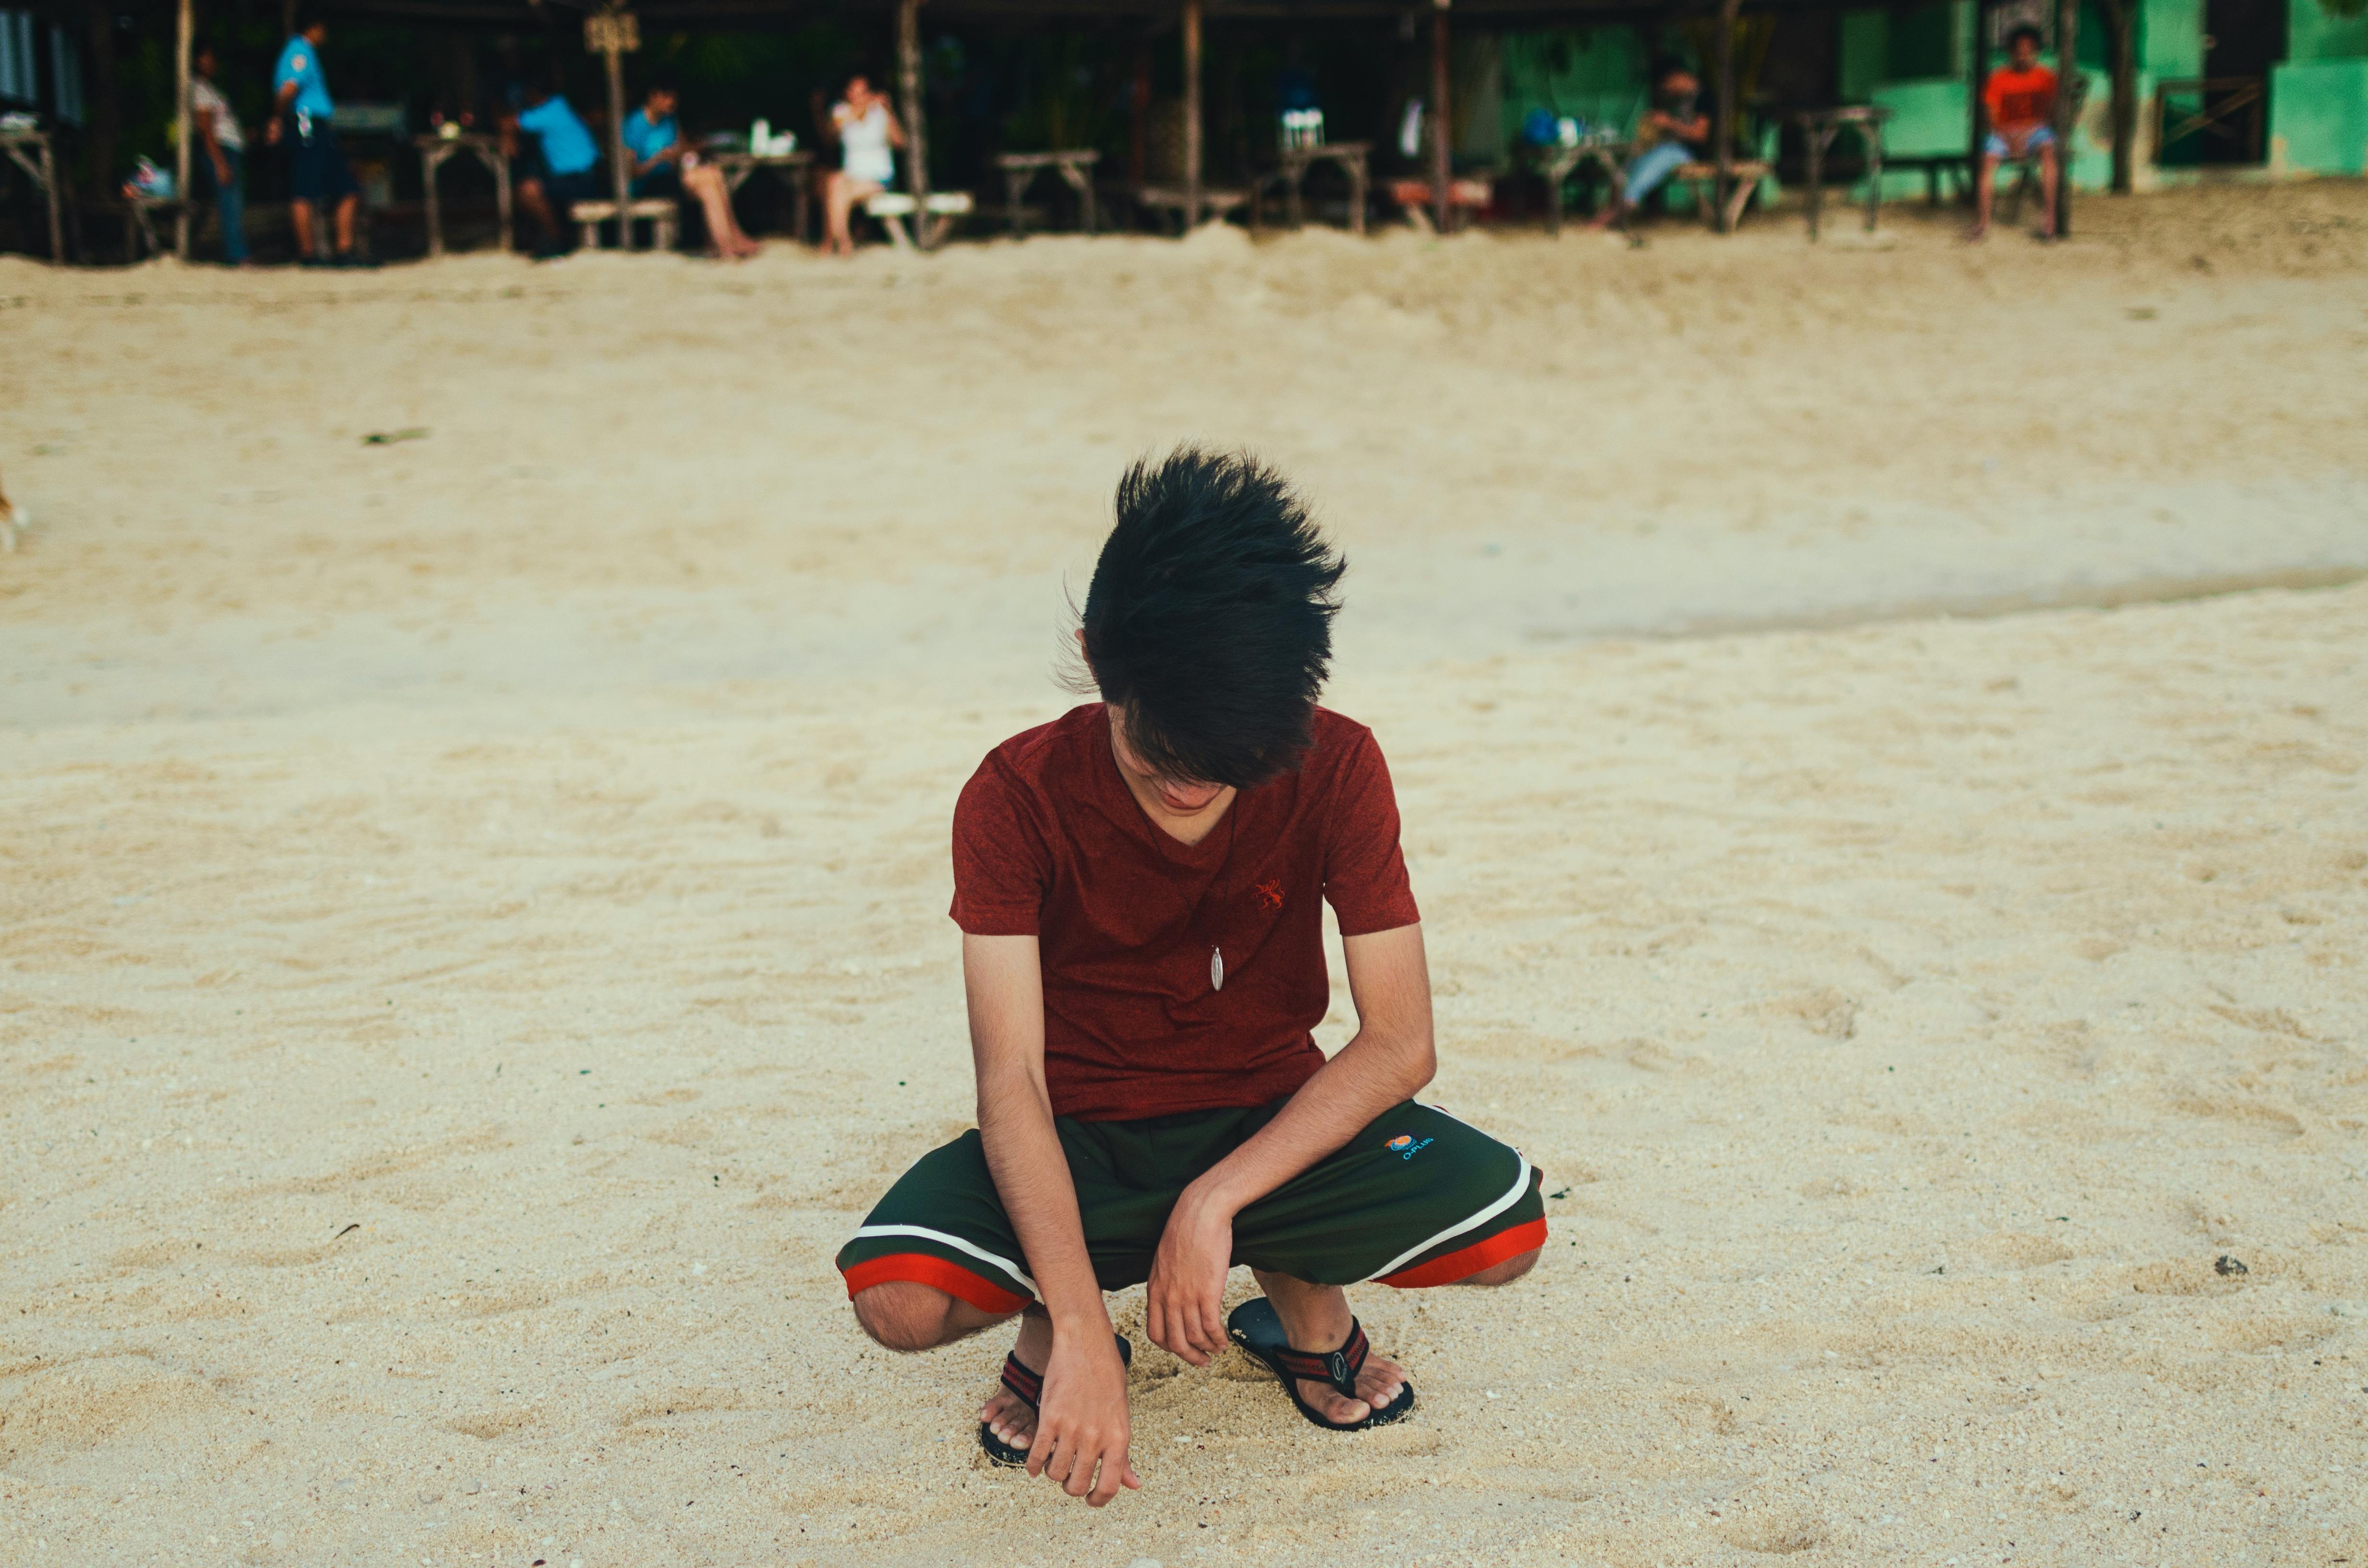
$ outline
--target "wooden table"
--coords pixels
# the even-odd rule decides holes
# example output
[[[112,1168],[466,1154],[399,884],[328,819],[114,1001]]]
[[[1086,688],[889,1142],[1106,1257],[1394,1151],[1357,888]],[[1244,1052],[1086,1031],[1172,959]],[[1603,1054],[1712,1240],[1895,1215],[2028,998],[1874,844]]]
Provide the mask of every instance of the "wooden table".
[[[63,232],[53,149],[48,133],[36,129],[0,131],[0,148],[20,167],[45,196],[53,265],[63,265]]]
[[[1618,222],[1624,226],[1624,166],[1632,150],[1629,142],[1607,135],[1593,135],[1570,145],[1551,145],[1538,149],[1538,162],[1548,186],[1547,228],[1549,234],[1558,234],[1564,219],[1562,187],[1565,180],[1583,163],[1595,163],[1606,177]]]
[[[804,151],[762,154],[742,151],[693,149],[699,157],[722,170],[728,196],[736,193],[758,167],[767,168],[790,186],[793,199],[793,234],[800,243],[809,243],[810,190],[805,173],[814,162],[814,153]]]
[[[1007,199],[1007,217],[1011,233],[1017,238],[1025,235],[1021,200],[1030,186],[1047,169],[1055,170],[1080,198],[1082,233],[1091,235],[1097,228],[1097,216],[1091,173],[1101,154],[1098,150],[1074,149],[996,155],[994,162],[1004,176]]]
[[[1333,142],[1283,149],[1279,155],[1279,167],[1273,178],[1285,186],[1287,221],[1294,230],[1304,224],[1304,183],[1309,169],[1320,163],[1334,163],[1347,175],[1350,187],[1350,231],[1361,236],[1365,232],[1371,142]]]
[[[439,167],[457,152],[468,151],[494,175],[496,189],[500,250],[513,250],[512,191],[510,164],[496,137],[473,132],[453,136],[425,135],[414,138],[422,158],[425,210],[429,258],[441,257],[444,249],[437,177]]]
[[[1199,214],[1188,212],[1191,201],[1184,187],[1153,184],[1131,185],[1116,187],[1143,210],[1164,214],[1174,213],[1178,221],[1178,234],[1189,234],[1201,219],[1222,219],[1236,210],[1247,210],[1251,228],[1257,229],[1260,221],[1254,189],[1220,187],[1203,185],[1199,193]]]
[[[1864,227],[1870,233],[1876,228],[1881,199],[1884,156],[1883,128],[1896,111],[1884,106],[1857,105],[1798,111],[1793,118],[1802,127],[1807,155],[1806,214],[1809,238],[1816,239],[1819,234],[1824,156],[1843,129],[1855,131],[1864,151],[1869,189]]]

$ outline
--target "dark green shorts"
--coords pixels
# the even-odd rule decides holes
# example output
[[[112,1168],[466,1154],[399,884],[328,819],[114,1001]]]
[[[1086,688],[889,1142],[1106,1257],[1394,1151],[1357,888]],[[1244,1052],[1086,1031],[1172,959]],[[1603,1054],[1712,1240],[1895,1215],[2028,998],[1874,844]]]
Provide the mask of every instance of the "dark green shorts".
[[[1320,1284],[1382,1283],[1407,1289],[1452,1283],[1543,1244],[1542,1176],[1517,1152],[1436,1108],[1408,1101],[1380,1117],[1338,1151],[1239,1212],[1232,1262]],[[1015,1312],[1039,1294],[996,1188],[975,1129],[925,1155],[891,1188],[836,1258],[851,1295],[889,1279],[927,1283],[991,1312]],[[1106,1290],[1145,1281],[1165,1224],[1183,1188],[1259,1131],[1286,1101],[1260,1107],[1201,1111],[1133,1121],[1089,1122],[1056,1118],[1098,1280]]]

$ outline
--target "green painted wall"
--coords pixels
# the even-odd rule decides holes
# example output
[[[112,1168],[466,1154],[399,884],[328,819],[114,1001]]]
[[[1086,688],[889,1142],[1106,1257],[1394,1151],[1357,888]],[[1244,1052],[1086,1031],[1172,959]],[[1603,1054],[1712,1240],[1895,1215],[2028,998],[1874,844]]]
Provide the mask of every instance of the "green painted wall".
[[[2203,74],[2203,0],[2141,0],[2137,54],[2139,70],[2156,77],[2192,78]]]
[[[2270,126],[2273,165],[2286,172],[2359,176],[2368,172],[2368,56],[2291,62],[2272,69]]]
[[[2289,61],[2297,62],[2368,56],[2368,13],[2347,17],[2334,16],[2324,9],[2317,0],[2292,0],[2289,20]]]
[[[1606,28],[1584,30],[1504,34],[1501,40],[1502,109],[1507,144],[1518,142],[1520,122],[1531,108],[1543,108],[1555,115],[1576,117],[1590,126],[1606,126],[1624,131],[1634,124],[1646,96],[1645,77],[1649,66],[1634,28]]]
[[[1968,134],[1974,41],[1971,0],[1935,0],[1912,9],[1847,11],[1837,18],[1836,83],[1842,101],[1872,101],[1895,109],[1885,146],[1901,154],[1962,151]],[[2332,16],[2316,0],[2289,0],[2290,59],[2272,74],[2271,123],[2273,169],[2287,173],[2368,174],[2368,17]],[[1532,107],[1623,130],[1633,124],[1645,98],[1644,48],[1633,28],[1606,28],[1582,31],[1508,34],[1503,38],[1501,119],[1507,146],[1517,142],[1520,119]],[[2140,187],[2156,176],[2147,138],[2157,82],[2202,75],[2204,0],[2136,0]],[[2099,0],[2083,0],[2079,64],[2089,87],[2082,124],[2075,132],[2070,170],[2076,187],[2101,188],[2110,183],[2110,37]],[[1892,171],[1884,176],[1887,199],[1921,195],[1922,173]],[[2003,56],[1986,51],[1992,66]]]
[[[2288,62],[2272,69],[2271,93],[2271,164],[2276,172],[2353,175],[2368,174],[2368,15],[2344,17],[2328,14],[2317,0],[2291,0]]]
[[[1868,102],[1876,85],[1889,76],[1889,13],[1881,11],[1847,12],[1840,17],[1837,65],[1839,94],[1844,102]]]

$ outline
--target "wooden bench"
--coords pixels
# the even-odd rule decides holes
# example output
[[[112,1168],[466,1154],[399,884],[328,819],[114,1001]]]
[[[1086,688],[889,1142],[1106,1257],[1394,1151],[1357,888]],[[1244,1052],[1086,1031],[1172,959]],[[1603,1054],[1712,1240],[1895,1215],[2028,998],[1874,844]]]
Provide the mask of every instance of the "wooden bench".
[[[1179,234],[1198,226],[1198,222],[1185,218],[1189,192],[1182,187],[1146,184],[1132,187],[1129,193],[1139,208],[1175,218]],[[1202,220],[1221,220],[1236,210],[1247,209],[1252,228],[1258,227],[1258,213],[1250,190],[1203,186],[1199,192]]]
[[[1962,152],[1929,153],[1897,153],[1886,150],[1883,155],[1883,166],[1888,170],[1919,170],[1924,174],[1927,186],[1928,205],[1937,208],[1941,204],[1941,186],[1944,176],[1953,176],[1963,189],[1970,190],[1967,155]]]
[[[655,248],[668,252],[675,247],[679,216],[677,203],[671,198],[630,200],[624,204],[619,236],[620,249],[632,249],[632,224],[639,219],[653,222]],[[570,204],[570,218],[578,227],[580,247],[589,250],[597,247],[598,223],[619,219],[619,205],[610,199],[578,200]]]
[[[1697,195],[1697,205],[1709,227],[1722,233],[1731,233],[1737,225],[1744,209],[1761,180],[1772,172],[1772,165],[1765,161],[1738,159],[1730,163],[1727,176],[1736,183],[1726,195],[1724,210],[1708,192]],[[1701,161],[1686,163],[1675,170],[1671,177],[1714,190],[1718,171],[1715,162]]]
[[[1082,233],[1092,234],[1096,227],[1096,206],[1091,175],[1101,154],[1097,150],[1057,150],[1049,152],[998,154],[993,161],[1004,176],[1007,198],[1004,213],[1013,237],[1023,237],[1027,210],[1021,201],[1029,187],[1047,169],[1053,169],[1075,192],[1079,199]]]
[[[972,213],[975,206],[972,194],[965,191],[931,192],[923,203],[907,192],[882,192],[865,199],[864,211],[883,224],[895,249],[905,252],[917,248],[933,248],[955,218]],[[918,233],[908,232],[905,220],[914,218]]]
[[[1426,179],[1403,178],[1392,181],[1388,187],[1391,197],[1411,226],[1427,233],[1434,230],[1432,185]],[[1486,177],[1457,176],[1449,180],[1447,205],[1452,222],[1459,211],[1468,220],[1471,212],[1487,208],[1494,200],[1494,180]]]

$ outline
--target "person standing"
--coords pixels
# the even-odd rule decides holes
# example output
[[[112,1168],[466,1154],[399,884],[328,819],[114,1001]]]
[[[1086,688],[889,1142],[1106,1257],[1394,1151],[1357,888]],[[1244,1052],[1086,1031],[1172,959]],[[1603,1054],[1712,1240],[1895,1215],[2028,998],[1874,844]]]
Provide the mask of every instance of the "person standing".
[[[1978,241],[1986,235],[1990,223],[1998,167],[2005,158],[2036,162],[2041,174],[2044,216],[2038,237],[2046,241],[2055,238],[2059,161],[2053,121],[2057,90],[2056,74],[2036,61],[2042,35],[2036,28],[2026,24],[2016,27],[2009,38],[2009,62],[1989,75],[1981,95],[1987,128],[1976,185],[1976,222],[1968,238]]]
[[[355,265],[355,227],[359,191],[330,123],[334,109],[319,54],[328,32],[325,21],[309,6],[297,12],[297,30],[283,49],[274,73],[274,115],[265,132],[268,143],[289,142],[291,182],[291,212],[301,265],[324,265],[317,258],[316,209],[325,205],[334,210],[336,260],[327,265]]]
[[[214,199],[222,231],[223,259],[228,266],[249,266],[244,222],[244,135],[233,111],[215,83],[220,70],[213,44],[202,40],[196,48],[190,98],[193,122],[201,156],[197,160],[202,185]]]

